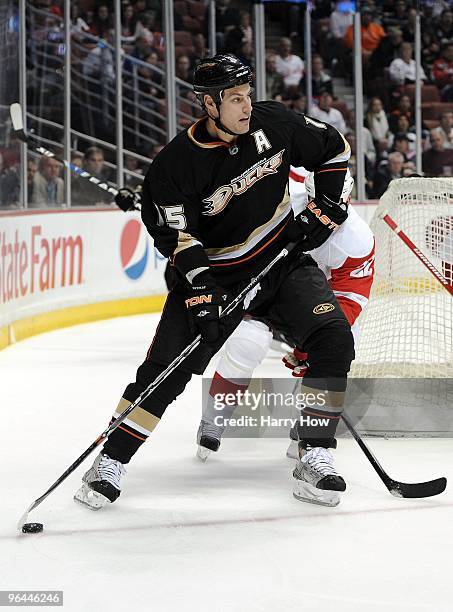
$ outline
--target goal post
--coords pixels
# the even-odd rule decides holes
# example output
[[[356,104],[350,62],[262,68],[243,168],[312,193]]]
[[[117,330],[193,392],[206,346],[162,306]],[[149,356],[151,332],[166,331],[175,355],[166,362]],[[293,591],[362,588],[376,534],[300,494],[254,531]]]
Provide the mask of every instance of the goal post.
[[[376,242],[375,278],[368,305],[359,319],[360,332],[356,344],[356,357],[353,363],[348,391],[349,401],[348,410],[355,414],[360,432],[375,436],[428,436],[453,437],[453,297],[401,238],[382,218],[386,213],[407,236],[420,252],[441,274],[449,285],[453,285],[453,178],[414,178],[395,179],[382,197],[370,223]]]
[[[370,224],[376,239],[375,278],[368,305],[359,321],[360,331],[352,373],[356,377],[453,378],[453,298],[403,241],[387,226],[382,217],[386,212],[426,257],[442,274],[449,284],[453,286],[453,178],[417,178],[394,179],[382,197]]]

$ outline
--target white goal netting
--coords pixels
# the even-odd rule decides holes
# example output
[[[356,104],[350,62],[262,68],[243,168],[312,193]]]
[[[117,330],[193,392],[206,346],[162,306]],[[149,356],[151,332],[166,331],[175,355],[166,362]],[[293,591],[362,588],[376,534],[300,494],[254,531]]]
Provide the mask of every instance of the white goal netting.
[[[445,277],[449,283],[453,285],[453,178],[406,178],[393,181],[381,200],[370,225],[375,235],[376,243],[375,279],[368,306],[360,319],[361,331],[352,372],[353,377],[366,378],[394,377],[415,378],[453,378],[453,298],[423,265],[409,248],[386,224],[381,218],[386,211],[397,224]]]

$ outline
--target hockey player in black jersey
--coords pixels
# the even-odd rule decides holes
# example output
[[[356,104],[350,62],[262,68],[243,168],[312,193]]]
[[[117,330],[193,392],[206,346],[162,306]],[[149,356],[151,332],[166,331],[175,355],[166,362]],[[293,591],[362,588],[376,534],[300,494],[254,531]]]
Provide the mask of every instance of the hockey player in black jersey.
[[[341,410],[341,397],[346,387],[346,378],[354,354],[351,330],[322,272],[305,252],[322,244],[347,217],[347,212],[339,205],[350,151],[346,140],[332,126],[293,112],[276,102],[251,102],[251,70],[232,55],[219,55],[201,61],[194,74],[194,90],[207,116],[179,134],[158,154],[145,177],[142,196],[142,218],[158,250],[172,262],[176,286],[170,291],[158,327],[144,362],[137,370],[136,380],[126,387],[113,418],[119,415],[199,333],[203,337],[200,346],[112,433],[84,479],[75,499],[95,509],[118,498],[124,467],[155,428],[170,403],[182,392],[193,374],[202,374],[208,363],[242,319],[243,311],[239,308],[220,320],[220,308],[233,297],[292,240],[299,239],[301,244],[268,273],[247,305],[248,312],[291,337],[310,354],[310,366],[303,380],[306,391],[327,389],[332,400],[327,405],[311,407],[299,425],[300,459],[294,471],[296,498],[333,505],[339,502],[338,491],[345,491],[345,483],[335,470],[329,449],[336,446],[335,433]],[[298,218],[293,217],[287,187],[289,164],[315,172],[316,198]],[[134,195],[122,191],[116,201],[124,209],[134,205]]]

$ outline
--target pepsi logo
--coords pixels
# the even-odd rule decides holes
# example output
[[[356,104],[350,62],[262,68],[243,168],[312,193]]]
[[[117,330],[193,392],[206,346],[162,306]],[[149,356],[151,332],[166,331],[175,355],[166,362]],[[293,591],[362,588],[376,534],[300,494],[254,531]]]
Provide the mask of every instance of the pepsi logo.
[[[121,263],[124,273],[132,280],[138,280],[143,274],[147,264],[149,251],[147,234],[145,229],[139,221],[132,219],[127,222],[122,231],[120,242],[120,255]]]

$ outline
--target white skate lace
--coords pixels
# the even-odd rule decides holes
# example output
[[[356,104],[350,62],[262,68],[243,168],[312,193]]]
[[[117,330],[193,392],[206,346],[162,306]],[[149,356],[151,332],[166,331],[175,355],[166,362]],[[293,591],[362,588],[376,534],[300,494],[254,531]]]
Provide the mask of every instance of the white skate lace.
[[[98,471],[103,480],[105,480],[112,484],[115,488],[120,489],[120,482],[121,478],[126,472],[124,466],[121,462],[112,459],[106,455],[101,455],[101,457],[98,468]]]
[[[207,422],[202,420],[201,425],[201,436],[209,437],[218,440],[220,440],[223,432],[223,428]]]
[[[307,463],[323,476],[330,475],[338,475],[338,473],[333,466],[333,458],[329,450],[322,447],[314,447],[307,451],[301,460],[303,463]]]

